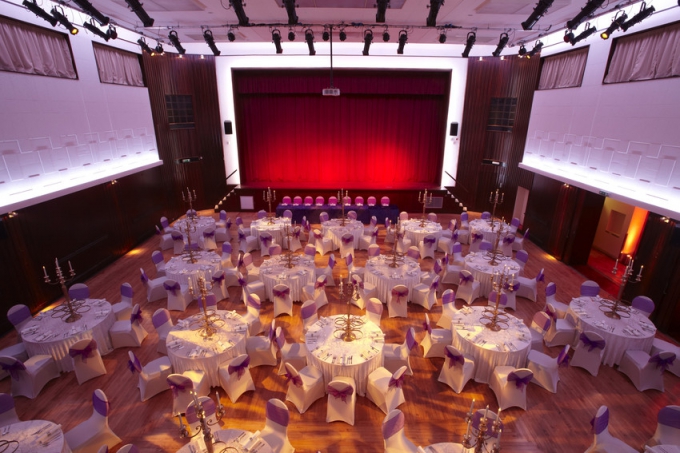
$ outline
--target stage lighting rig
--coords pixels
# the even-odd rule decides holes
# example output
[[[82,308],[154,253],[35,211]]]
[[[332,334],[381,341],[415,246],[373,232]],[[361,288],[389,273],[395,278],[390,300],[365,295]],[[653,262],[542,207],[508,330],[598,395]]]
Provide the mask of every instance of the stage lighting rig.
[[[100,25],[104,26],[109,24],[109,17],[105,16],[99,11],[87,0],[72,0],[75,4],[79,6],[82,10],[96,20]]]
[[[607,40],[611,35],[615,31],[620,28],[623,23],[627,20],[627,15],[624,11],[619,11],[612,22],[609,26],[605,31],[601,33],[601,39]]]
[[[476,41],[476,34],[473,30],[467,34],[466,43],[466,45],[462,54],[463,59],[464,58],[468,58],[470,52],[472,48]]]
[[[647,9],[644,1],[641,5],[641,8],[639,12],[629,20],[621,24],[620,28],[625,32],[631,27],[639,23],[651,15],[656,11],[653,5],[648,8]]]
[[[22,4],[37,16],[49,22],[54,28],[59,21],[54,17],[49,14],[39,6],[35,2],[35,0],[24,0]]]
[[[211,50],[214,55],[214,56],[218,56],[222,53],[221,52],[216,46],[213,35],[212,31],[210,29],[206,29],[203,33],[203,36],[205,41]]]
[[[499,41],[496,48],[492,54],[494,57],[498,57],[501,53],[504,48],[507,44],[509,39],[509,37],[507,33],[502,33],[499,38]]]
[[[369,55],[369,51],[373,38],[373,34],[372,30],[368,29],[366,29],[363,36],[364,46],[362,53],[365,56]]]
[[[397,54],[403,54],[404,52],[404,48],[408,38],[408,35],[406,30],[402,30],[399,32],[398,43],[399,41],[397,52]]]
[[[308,28],[305,32],[305,40],[308,46],[309,51],[309,55],[312,56],[316,54],[316,52],[314,46],[314,36],[312,28]]]
[[[230,5],[234,10],[237,16],[240,25],[245,26],[249,25],[249,19],[246,14],[244,10],[244,5],[243,0],[229,0]]]
[[[283,50],[281,46],[281,34],[280,30],[276,29],[275,28],[272,32],[272,41],[274,42],[277,54],[282,54]]]
[[[547,11],[552,5],[554,0],[539,0],[533,11],[527,20],[521,23],[523,30],[530,30]]]
[[[288,17],[288,25],[296,25],[299,21],[298,17],[296,13],[296,7],[295,0],[283,0],[283,6],[286,10]]]
[[[376,19],[376,23],[383,23],[385,22],[385,18],[386,10],[390,5],[390,1],[388,0],[377,0],[376,7],[377,5]]]
[[[430,4],[427,6],[430,10],[428,16],[426,20],[426,25],[429,27],[436,27],[436,20],[439,10],[441,6],[444,2],[444,0],[430,0]]]
[[[154,19],[149,16],[143,8],[141,3],[137,0],[125,0],[128,6],[138,17],[142,22],[144,27],[152,27],[154,23]]]
[[[100,37],[106,41],[108,42],[110,38],[109,34],[102,31],[94,24],[94,18],[90,18],[90,20],[83,23],[83,27],[85,28],[92,33]]]
[[[573,30],[584,20],[589,17],[600,7],[601,7],[605,0],[589,0],[586,4],[576,16],[571,20],[566,23],[567,27],[568,28]]]
[[[75,35],[78,33],[78,29],[65,17],[63,9],[59,6],[55,6],[51,11],[52,16],[62,25],[68,30],[70,34]]]
[[[176,31],[175,30],[171,30],[168,35],[168,38],[172,44],[176,49],[180,55],[185,55],[186,51],[182,46],[180,42]]]

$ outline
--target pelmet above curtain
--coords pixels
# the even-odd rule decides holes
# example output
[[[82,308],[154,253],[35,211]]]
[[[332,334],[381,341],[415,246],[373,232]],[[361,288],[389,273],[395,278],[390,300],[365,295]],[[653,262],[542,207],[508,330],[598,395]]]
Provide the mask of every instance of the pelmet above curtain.
[[[577,87],[581,85],[588,54],[588,46],[580,49],[545,57],[542,66],[538,89],[541,90],[572,87]]]
[[[133,86],[144,86],[144,83],[139,58],[136,54],[124,51],[107,46],[93,43],[93,48],[101,83],[108,83]]]

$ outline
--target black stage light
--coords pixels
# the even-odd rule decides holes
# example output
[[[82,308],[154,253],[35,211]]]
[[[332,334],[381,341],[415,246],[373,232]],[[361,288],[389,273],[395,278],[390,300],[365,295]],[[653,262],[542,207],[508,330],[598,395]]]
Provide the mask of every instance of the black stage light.
[[[239,21],[239,25],[244,26],[249,25],[249,19],[246,14],[243,7],[244,7],[243,0],[228,0],[231,6],[236,14]]]
[[[274,42],[277,54],[282,54],[283,50],[281,46],[281,35],[279,30],[275,28],[272,32],[272,41]]]
[[[520,49],[519,47],[518,55],[519,57],[523,57],[526,55],[527,51],[525,46],[522,42],[522,44],[520,44]]]
[[[445,43],[447,39],[447,37],[445,33],[440,33],[440,34],[438,39],[440,43]]]
[[[535,44],[531,51],[527,52],[526,54],[526,58],[531,59],[529,58],[533,57],[537,52],[538,54],[543,46],[543,43],[539,40]]]
[[[69,30],[70,34],[75,35],[78,33],[78,29],[67,19],[63,13],[63,8],[54,6],[51,12],[52,16],[62,25],[68,30]]]
[[[288,34],[288,40],[290,41],[294,41],[296,36],[294,31],[291,29]]]
[[[384,42],[388,42],[390,40],[390,36],[387,30],[387,29],[383,32],[382,37],[382,38]]]
[[[285,7],[288,17],[288,25],[294,25],[298,23],[298,17],[295,8],[296,8],[295,1],[297,0],[283,0],[283,7]]]
[[[386,10],[389,5],[389,0],[377,0],[377,4],[376,21],[378,23],[383,23],[385,22],[385,18]]]
[[[530,30],[547,11],[552,5],[554,0],[539,0],[533,11],[527,20],[521,23],[523,30]]]
[[[365,56],[369,55],[369,50],[373,39],[373,35],[372,30],[368,29],[364,31],[364,47],[362,53]]]
[[[308,28],[305,32],[305,40],[308,46],[309,51],[309,55],[312,56],[316,54],[316,52],[314,48],[314,37],[313,30]]]
[[[111,39],[117,39],[118,36],[116,28],[111,24],[109,24],[109,27],[106,33],[110,38]]]
[[[186,51],[182,46],[180,42],[176,31],[175,30],[171,30],[168,35],[168,38],[172,44],[176,49],[180,55],[185,55]]]
[[[476,41],[476,33],[474,32],[469,32],[466,39],[466,45],[464,50],[461,57],[468,58],[470,52],[472,48]]]
[[[154,19],[150,17],[143,8],[141,3],[137,0],[125,0],[130,9],[133,11],[142,22],[144,27],[152,27],[154,23]]]
[[[55,27],[58,22],[58,20],[49,14],[39,6],[35,2],[35,0],[24,0],[22,4],[37,16],[47,21],[54,27]]]
[[[620,28],[622,24],[626,21],[627,17],[626,12],[621,12],[621,15],[617,15],[610,25],[605,31],[601,33],[601,39],[607,40],[611,35],[615,31]]]
[[[596,27],[590,27],[590,22],[586,23],[585,29],[582,33],[577,36],[572,40],[571,44],[574,45],[582,40],[586,39],[588,37],[593,34],[597,31]]]
[[[430,10],[428,16],[426,20],[426,25],[429,27],[436,27],[436,20],[439,10],[441,6],[444,2],[444,0],[430,0],[430,5],[428,5]]]
[[[637,24],[651,15],[655,12],[654,6],[647,8],[645,3],[643,1],[641,8],[639,12],[629,20],[621,24],[621,29],[625,32],[631,27]]]
[[[507,33],[502,33],[500,36],[498,44],[496,48],[492,54],[494,57],[498,57],[501,53],[504,48],[507,44],[509,39],[509,37]]]
[[[136,42],[139,44],[143,51],[145,51],[150,55],[154,55],[154,51],[149,47],[147,43],[143,37],[142,37]]]
[[[99,24],[103,26],[108,25],[109,21],[109,17],[105,16],[99,11],[87,0],[72,0],[75,4],[79,6],[82,10],[95,19]]]
[[[572,31],[567,29],[566,31],[565,29],[565,34],[563,38],[564,42],[569,43],[571,43],[573,46],[574,35]]]
[[[347,37],[346,32],[342,29],[339,34],[339,39],[344,42],[345,41]]]
[[[214,39],[213,34],[211,30],[208,29],[203,32],[203,36],[205,41],[211,50],[214,55],[214,56],[218,56],[222,53],[221,52],[216,46]]]
[[[404,52],[404,48],[408,38],[406,30],[401,30],[399,33],[398,41],[399,41],[397,52],[397,54],[403,54]]]
[[[605,0],[589,0],[586,4],[576,16],[571,20],[566,23],[567,27],[568,28],[573,30],[584,20],[591,15],[603,4]]]
[[[230,42],[234,42],[236,38],[235,33],[230,29],[227,34],[228,39]]]
[[[110,38],[109,34],[102,31],[94,24],[94,20],[92,17],[89,21],[83,23],[83,27],[87,29],[87,30],[100,37],[106,41],[108,41]]]
[[[160,55],[164,55],[164,49],[161,43],[157,41],[157,45],[154,50],[156,54]]]
[[[324,30],[322,34],[322,38],[324,41],[328,41],[330,38],[330,34],[327,26],[324,26]]]

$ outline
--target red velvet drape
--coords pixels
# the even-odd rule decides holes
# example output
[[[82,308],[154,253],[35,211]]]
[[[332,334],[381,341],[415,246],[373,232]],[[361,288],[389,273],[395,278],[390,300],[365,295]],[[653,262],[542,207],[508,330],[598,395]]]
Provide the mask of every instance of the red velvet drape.
[[[366,188],[370,187],[397,188],[440,185],[450,77],[449,71],[336,71],[334,85],[342,91],[339,97],[321,96],[321,90],[329,86],[329,71],[271,70],[235,70],[233,74],[241,180],[243,184],[262,184],[284,186],[330,188]]]

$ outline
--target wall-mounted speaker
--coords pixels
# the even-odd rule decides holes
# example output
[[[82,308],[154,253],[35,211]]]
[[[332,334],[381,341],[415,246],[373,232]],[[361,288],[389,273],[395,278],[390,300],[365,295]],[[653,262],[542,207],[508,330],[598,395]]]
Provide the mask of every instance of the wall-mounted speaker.
[[[225,135],[229,135],[233,134],[232,122],[230,121],[224,121],[224,129]]]
[[[458,123],[454,123],[456,122],[450,124],[450,136],[457,136],[458,134]]]

